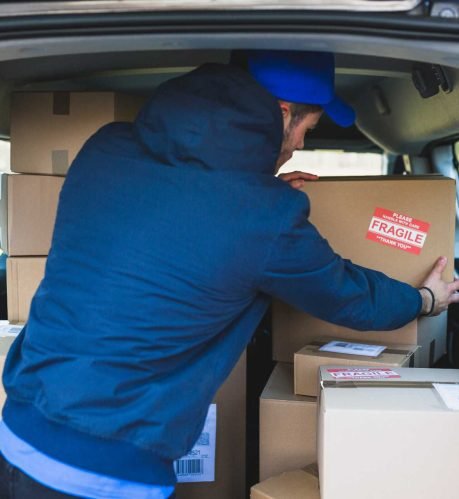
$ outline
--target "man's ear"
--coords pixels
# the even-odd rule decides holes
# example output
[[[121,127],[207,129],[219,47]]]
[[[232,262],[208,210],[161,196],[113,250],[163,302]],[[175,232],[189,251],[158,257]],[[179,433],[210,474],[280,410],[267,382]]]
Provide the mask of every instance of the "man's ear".
[[[291,108],[289,103],[284,101],[279,100],[279,104],[281,111],[283,119],[284,125],[284,131],[286,131],[287,130],[292,118],[291,113]]]

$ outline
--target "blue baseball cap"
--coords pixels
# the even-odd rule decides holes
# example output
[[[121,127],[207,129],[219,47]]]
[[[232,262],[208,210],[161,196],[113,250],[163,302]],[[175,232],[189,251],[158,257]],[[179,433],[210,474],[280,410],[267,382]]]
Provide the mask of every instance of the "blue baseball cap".
[[[289,102],[307,104],[317,104],[321,106],[326,114],[338,125],[344,127],[351,126],[355,121],[355,111],[335,94],[334,83],[335,67],[333,54],[325,52],[287,51],[250,50],[245,52],[247,68],[251,75],[264,87],[277,98]]]

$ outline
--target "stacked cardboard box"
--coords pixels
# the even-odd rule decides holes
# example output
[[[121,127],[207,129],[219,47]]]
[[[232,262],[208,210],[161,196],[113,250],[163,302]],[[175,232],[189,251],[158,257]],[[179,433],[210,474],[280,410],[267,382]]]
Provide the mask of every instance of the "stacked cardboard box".
[[[29,314],[30,306],[33,297],[45,273],[46,257],[9,257],[7,260],[7,297],[8,319],[11,323],[26,322]]]
[[[217,421],[216,426],[215,473],[214,480],[204,482],[198,473],[187,477],[193,479],[193,483],[178,483],[176,493],[177,499],[244,499],[246,483],[246,437],[245,432],[246,410],[246,354],[244,353],[229,377],[218,391],[215,398]]]
[[[7,285],[8,319],[12,322],[26,322],[31,300],[44,274],[46,259],[50,247],[59,196],[67,171],[72,161],[86,140],[102,126],[113,121],[133,121],[145,97],[108,92],[25,92],[13,94],[11,114],[11,170],[21,175],[2,175],[0,209],[1,248],[8,255],[7,268]]]
[[[458,494],[459,482],[455,458],[459,444],[459,370],[388,368],[373,368],[329,366],[320,368],[321,385],[318,440],[318,455],[321,499],[385,499],[389,497],[411,499],[456,499]]]
[[[251,499],[320,499],[318,474],[315,466],[310,466],[306,468],[283,473],[277,476],[272,477],[256,485],[251,488]]]
[[[298,396],[293,393],[293,365],[286,363],[278,363],[275,368],[260,398],[260,480],[264,480],[282,472],[304,467],[316,461],[316,433],[317,399],[313,397]]]
[[[390,276],[418,287],[429,272],[437,258],[442,255],[448,257],[448,264],[443,277],[448,280],[453,280],[455,215],[456,192],[454,180],[439,176],[419,176],[413,177],[381,177],[325,178],[319,181],[306,183],[304,189],[311,202],[311,221],[328,241],[337,253],[357,264],[381,271]],[[276,361],[293,362],[293,354],[318,336],[324,335],[352,339],[364,342],[371,341],[394,344],[419,344],[422,348],[415,354],[415,367],[428,367],[446,353],[446,314],[434,318],[427,317],[392,332],[361,332],[334,325],[320,320],[280,302],[275,302],[273,308],[273,356]]]
[[[321,367],[319,371],[319,398],[317,448],[319,480],[308,470],[292,470],[262,481],[251,489],[251,499],[298,499],[302,498],[341,499],[379,499],[402,497],[407,499],[456,498],[459,482],[454,458],[459,442],[459,370],[387,367],[342,366],[338,364]]]
[[[260,479],[264,480],[277,474],[301,468],[315,460],[317,439],[316,412],[319,390],[319,366],[359,366],[363,369],[397,369],[431,364],[446,352],[446,316],[414,321],[396,331],[361,332],[327,323],[278,301],[273,306],[273,359],[278,363],[260,399]],[[443,279],[453,280],[455,207],[455,186],[453,181],[439,176],[414,178],[378,178],[328,179],[307,183],[304,189],[311,201],[311,220],[338,253],[358,264],[381,271],[394,278],[418,287],[430,271],[437,258],[442,255],[447,256],[449,260]],[[338,486],[327,498],[341,497]],[[342,442],[341,436],[334,432],[335,443]],[[330,472],[324,480],[333,481]],[[332,346],[336,351],[326,351]],[[372,349],[378,353],[369,354]]]
[[[12,322],[23,322],[27,320],[31,300],[44,274],[46,259],[51,243],[52,234],[56,213],[59,194],[63,183],[64,178],[45,175],[30,175],[2,174],[1,180],[0,221],[1,248],[8,255],[7,264],[7,290],[8,320]]]
[[[13,94],[10,131],[11,135],[11,168],[12,172],[54,175],[65,175],[71,163],[87,139],[105,124],[115,121],[123,121],[132,122],[145,100],[143,96],[130,95],[111,92],[25,92]]]
[[[372,343],[363,344],[340,339],[323,337],[313,341],[294,354],[294,391],[296,395],[317,396],[319,387],[318,372],[320,366],[339,364],[343,366],[354,365],[388,367],[409,367],[414,361],[414,355],[419,347],[411,345],[384,345],[384,349],[375,356],[368,355],[375,347],[379,350],[383,347]]]
[[[385,367],[393,367],[410,366],[418,346],[389,345],[375,357],[365,356],[346,353],[336,353],[319,350],[333,342],[333,338],[321,338],[311,343],[296,353],[294,364],[278,362],[260,398],[260,464],[259,473],[260,479],[264,480],[277,474],[306,466],[316,461],[317,410],[318,378],[318,370],[320,365],[365,365]],[[362,350],[362,347],[377,346],[346,342],[346,346],[352,345]],[[345,344],[340,340],[339,345]]]

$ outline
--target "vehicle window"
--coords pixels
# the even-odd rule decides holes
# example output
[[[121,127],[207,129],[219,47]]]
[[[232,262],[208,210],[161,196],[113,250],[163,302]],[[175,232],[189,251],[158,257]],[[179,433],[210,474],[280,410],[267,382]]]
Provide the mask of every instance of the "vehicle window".
[[[383,175],[387,174],[387,158],[384,154],[374,153],[361,153],[330,150],[326,151],[317,151],[299,151],[295,152],[291,160],[281,167],[278,173],[284,173],[292,171],[302,171],[315,174],[321,176],[350,176]]]

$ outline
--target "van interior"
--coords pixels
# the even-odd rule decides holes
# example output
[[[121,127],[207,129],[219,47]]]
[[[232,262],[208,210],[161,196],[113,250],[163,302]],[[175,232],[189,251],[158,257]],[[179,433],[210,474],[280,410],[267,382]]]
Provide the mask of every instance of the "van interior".
[[[300,169],[326,175],[408,175],[441,174],[457,180],[459,153],[459,54],[457,48],[457,22],[453,19],[427,19],[414,16],[376,15],[357,13],[312,13],[273,11],[194,13],[177,12],[122,15],[99,14],[95,17],[79,15],[77,20],[64,15],[36,17],[6,17],[0,20],[0,25],[9,26],[0,37],[0,136],[7,145],[9,138],[10,104],[12,93],[38,91],[116,91],[148,96],[162,83],[207,62],[229,63],[232,50],[248,48],[316,50],[336,53],[336,93],[355,108],[357,123],[348,129],[340,128],[324,117],[317,128],[306,135],[304,151],[299,151],[283,171]],[[268,314],[255,332],[248,350],[248,462],[257,462],[257,437],[250,437],[257,424],[257,399],[273,367],[270,355],[270,318]],[[459,328],[459,310],[453,306],[448,313],[448,354],[438,367],[459,367],[459,345],[454,335]],[[257,475],[255,469],[248,472],[248,483],[254,483]],[[455,245],[456,267],[459,271],[459,239]],[[456,204],[456,221],[459,214],[459,205]]]

